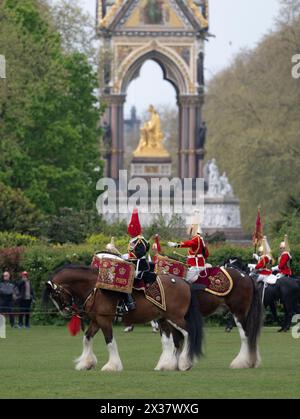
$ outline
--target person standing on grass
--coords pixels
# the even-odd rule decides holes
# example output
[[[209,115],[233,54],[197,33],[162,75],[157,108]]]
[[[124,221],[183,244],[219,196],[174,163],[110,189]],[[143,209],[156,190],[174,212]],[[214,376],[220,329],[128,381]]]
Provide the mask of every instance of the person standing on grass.
[[[0,282],[0,313],[9,315],[9,318],[11,327],[15,327],[15,317],[13,312],[13,308],[15,291],[15,286],[13,282],[11,281],[11,277],[10,272],[4,270],[2,278]]]
[[[25,326],[26,328],[30,328],[30,313],[31,305],[33,301],[34,297],[33,289],[29,279],[28,272],[24,271],[23,271],[21,275],[21,279],[18,284],[18,287],[20,295],[20,305],[19,324],[19,328],[22,328],[24,325],[24,316],[25,318]]]

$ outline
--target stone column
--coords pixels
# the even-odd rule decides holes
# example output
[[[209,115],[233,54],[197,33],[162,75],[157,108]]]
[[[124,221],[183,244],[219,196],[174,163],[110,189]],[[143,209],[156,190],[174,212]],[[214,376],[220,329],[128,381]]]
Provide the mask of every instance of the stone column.
[[[108,168],[108,176],[114,179],[118,179],[119,175],[119,170],[122,170],[123,166],[124,150],[124,124],[123,109],[126,96],[124,95],[108,95],[102,97],[102,101],[107,104],[107,108],[105,118],[110,126],[111,132],[111,146],[108,157],[109,161]]]
[[[183,178],[187,177],[187,168],[188,164],[187,159],[188,139],[189,133],[188,134],[189,126],[188,113],[188,109],[184,101],[180,98],[178,102],[179,110],[179,153],[179,178]]]
[[[180,131],[180,148],[179,152],[180,160],[180,172],[179,174],[181,178],[188,177],[193,178],[202,177],[203,173],[203,160],[204,154],[203,149],[197,149],[197,138],[202,119],[201,116],[201,112],[203,101],[201,95],[181,95],[179,98],[179,113],[181,130]]]

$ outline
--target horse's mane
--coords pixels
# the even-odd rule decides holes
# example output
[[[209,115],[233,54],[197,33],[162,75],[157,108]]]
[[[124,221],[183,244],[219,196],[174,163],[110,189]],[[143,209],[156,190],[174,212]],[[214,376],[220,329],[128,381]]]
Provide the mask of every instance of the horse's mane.
[[[80,269],[86,271],[90,271],[96,269],[91,266],[83,265],[68,264],[66,263],[62,265],[61,264],[55,267],[50,276],[50,280],[51,279],[57,274],[63,270],[66,269],[72,269],[70,270]]]

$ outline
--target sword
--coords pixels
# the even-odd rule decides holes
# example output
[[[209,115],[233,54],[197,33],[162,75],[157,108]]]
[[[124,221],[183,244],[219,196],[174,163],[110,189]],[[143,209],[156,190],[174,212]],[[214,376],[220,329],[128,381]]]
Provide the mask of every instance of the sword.
[[[173,250],[173,254],[179,256],[185,260],[186,260],[186,256],[185,256],[178,252],[174,251]]]

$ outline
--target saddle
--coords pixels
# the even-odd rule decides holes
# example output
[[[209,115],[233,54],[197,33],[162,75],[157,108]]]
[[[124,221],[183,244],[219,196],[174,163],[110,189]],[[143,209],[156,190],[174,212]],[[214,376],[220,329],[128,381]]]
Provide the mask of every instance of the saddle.
[[[233,287],[233,281],[229,273],[225,268],[214,267],[212,268],[207,268],[200,273],[198,278],[193,285],[199,285],[203,287],[205,291],[214,295],[221,297],[227,296],[231,291]]]
[[[159,275],[156,275],[156,277],[155,281],[151,283],[147,283],[142,280],[136,283],[133,288],[138,291],[140,291],[144,292],[144,294],[145,298],[158,307],[163,310],[166,311],[166,302],[164,288],[161,279]]]

